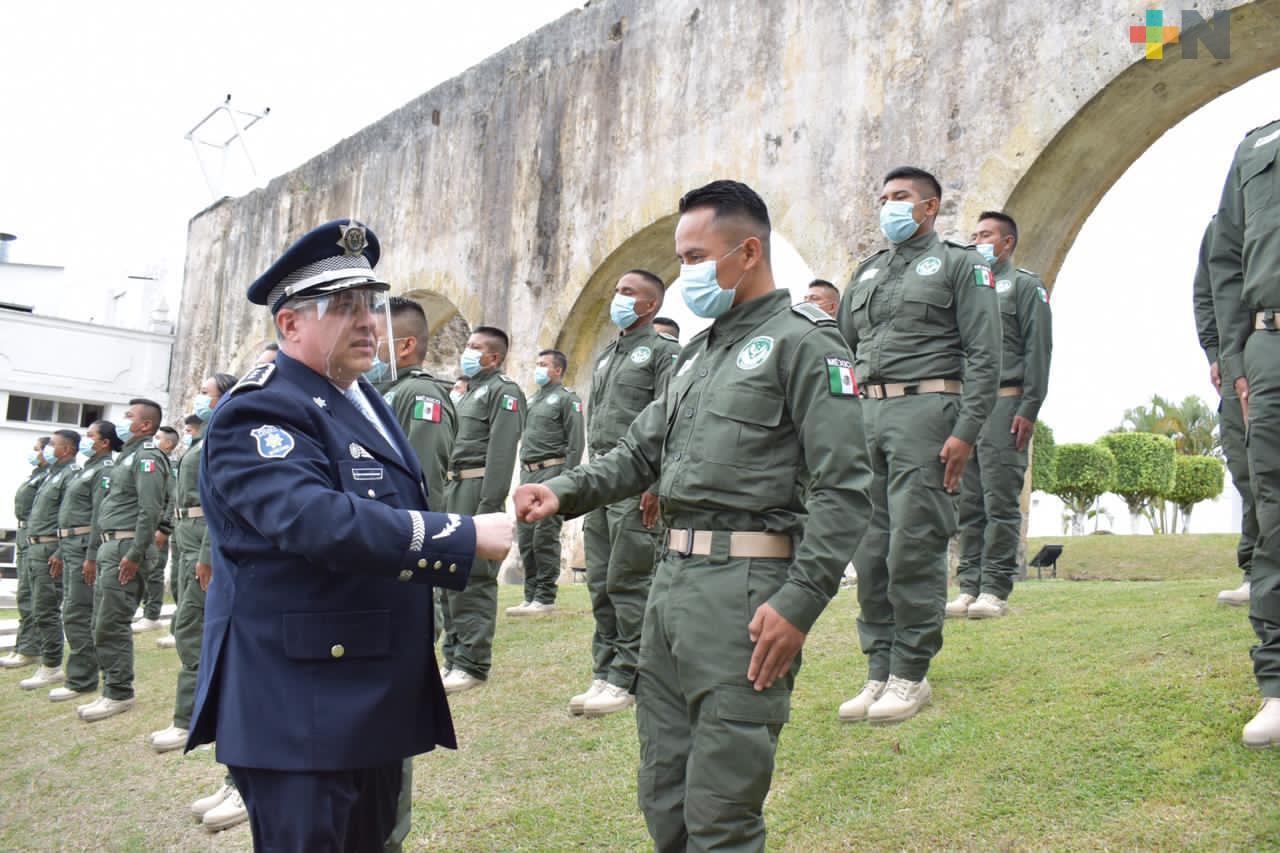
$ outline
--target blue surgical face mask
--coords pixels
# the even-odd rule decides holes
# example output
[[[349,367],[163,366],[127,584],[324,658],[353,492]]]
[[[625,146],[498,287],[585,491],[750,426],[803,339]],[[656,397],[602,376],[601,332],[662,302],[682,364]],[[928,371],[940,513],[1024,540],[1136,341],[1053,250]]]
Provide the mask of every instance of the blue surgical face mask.
[[[536,366],[534,372],[534,381],[539,387],[547,385],[550,379],[549,374],[549,369],[543,366]]]
[[[880,211],[880,227],[887,239],[896,244],[904,242],[916,234],[920,226],[913,217],[914,206],[932,199],[924,199],[919,202],[901,201],[888,201],[883,204]]]
[[[388,366],[387,362],[382,361],[380,357],[375,354],[373,362],[370,368],[364,372],[364,376],[370,383],[378,383],[384,379],[388,371]]]
[[[717,276],[718,263],[731,255],[745,244],[741,243],[718,260],[710,260],[690,265],[682,264],[680,275],[675,284],[682,285],[682,295],[687,306],[696,316],[713,319],[719,317],[731,308],[738,284],[745,275],[745,271],[733,288],[725,289],[720,286]]]
[[[41,458],[41,454],[36,452],[35,450],[29,450],[26,457],[27,465],[30,467],[36,467],[40,464]]]
[[[212,399],[210,395],[202,393],[196,396],[193,401],[193,413],[203,421],[207,422],[210,418],[212,413]]]
[[[978,243],[975,248],[978,252],[989,264],[993,265],[996,261],[996,256],[994,244],[988,243]]]
[[[56,460],[56,455],[51,443],[45,446],[42,451],[43,460],[48,464],[55,464]]]
[[[79,453],[86,456],[92,456],[94,453],[94,443],[93,439],[87,436],[83,436],[80,441],[79,448]]]
[[[612,321],[619,329],[626,330],[636,323],[639,317],[635,310],[636,297],[619,294],[615,294],[610,307],[610,316]]]
[[[451,401],[456,405],[461,399],[463,395],[461,392],[454,390],[450,392]]]
[[[183,434],[182,442],[185,447],[188,448],[192,447],[194,437],[189,433]]]
[[[471,377],[477,374],[481,369],[481,361],[482,355],[481,351],[470,348],[465,348],[461,355],[460,362],[460,368],[465,376]]]
[[[127,419],[112,420],[117,436],[121,442],[126,443],[133,437],[131,426],[132,421]]]

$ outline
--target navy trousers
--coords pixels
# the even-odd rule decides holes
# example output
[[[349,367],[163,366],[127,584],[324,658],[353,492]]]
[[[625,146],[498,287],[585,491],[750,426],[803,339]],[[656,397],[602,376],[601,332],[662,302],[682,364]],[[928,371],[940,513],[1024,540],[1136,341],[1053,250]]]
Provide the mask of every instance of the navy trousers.
[[[379,853],[395,825],[397,804],[401,783],[402,762],[358,770],[302,772],[278,771],[232,766],[229,770],[248,810],[255,852],[263,853],[339,853]]]

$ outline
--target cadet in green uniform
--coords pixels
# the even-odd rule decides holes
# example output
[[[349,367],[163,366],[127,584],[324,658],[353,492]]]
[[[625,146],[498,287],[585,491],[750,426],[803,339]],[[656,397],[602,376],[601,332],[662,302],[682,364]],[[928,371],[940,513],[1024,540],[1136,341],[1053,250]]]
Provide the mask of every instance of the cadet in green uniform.
[[[540,389],[530,401],[521,443],[521,483],[542,483],[580,464],[584,448],[584,432],[581,400],[575,392],[564,387],[562,383],[567,367],[567,358],[562,352],[550,349],[539,352],[535,370],[535,383]],[[561,532],[563,520],[558,514],[533,524],[517,523],[517,539],[525,574],[524,602],[505,611],[510,616],[536,615],[554,611],[561,563]]]
[[[842,297],[838,318],[840,329],[855,352],[856,376],[864,398],[863,413],[873,473],[873,523],[853,557],[860,608],[858,627],[862,649],[869,659],[869,678],[857,696],[840,706],[840,720],[891,723],[911,718],[932,695],[925,675],[941,645],[947,584],[947,545],[958,524],[956,496],[966,462],[995,402],[1000,370],[1000,316],[991,269],[975,249],[940,239],[934,228],[942,187],[929,172],[904,166],[886,174],[881,197],[880,227],[892,245],[860,263]]]
[[[28,517],[38,489],[47,474],[47,464],[43,451],[50,441],[50,437],[42,436],[36,440],[33,450],[28,453],[27,461],[33,470],[15,493],[15,516],[18,524],[16,561],[18,582],[17,586],[16,601],[19,614],[19,627],[15,639],[14,651],[0,661],[0,668],[18,668],[36,663],[40,653],[40,645],[32,620],[32,587],[26,556],[27,549],[26,532]]]
[[[764,202],[745,185],[719,180],[684,196],[676,236],[684,298],[695,315],[717,318],[710,328],[689,341],[660,399],[646,408],[617,447],[606,455],[543,485],[522,485],[515,495],[518,519],[533,520],[557,512],[573,515],[640,493],[655,483],[669,537],[652,582],[635,685],[640,746],[639,799],[656,850],[764,849],[763,804],[770,785],[778,737],[789,716],[790,698],[805,636],[834,594],[847,559],[870,520],[870,476],[849,350],[829,316],[810,304],[793,305],[786,289],[776,290],[769,262],[769,222]]]
[[[1219,369],[1222,385],[1236,388],[1247,429],[1246,445],[1259,532],[1252,556],[1250,592],[1250,620],[1259,641],[1252,651],[1255,676],[1264,700],[1261,710],[1243,730],[1244,745],[1257,748],[1280,745],[1280,123],[1280,119],[1250,132],[1238,146],[1224,187],[1209,250],[1209,269],[1219,335]]]
[[[584,518],[583,531],[588,586],[596,628],[593,638],[593,680],[588,690],[570,698],[569,709],[572,714],[585,714],[588,702],[593,716],[624,710],[635,702],[630,692],[636,668],[645,608],[654,569],[656,538],[644,522],[643,511],[657,499],[647,492],[595,509]],[[616,284],[609,316],[621,335],[598,357],[593,374],[587,414],[587,446],[591,458],[598,458],[613,449],[642,410],[661,394],[680,349],[677,340],[654,329],[653,320],[663,303],[664,287],[661,279],[649,271],[633,270],[623,275]]]
[[[177,640],[175,635],[177,612],[181,607],[185,582],[196,578],[194,566],[182,570],[182,547],[176,535],[177,529],[183,525],[184,516],[178,513],[179,471],[181,461],[202,439],[205,424],[212,413],[211,401],[226,392],[218,389],[219,382],[229,382],[227,390],[235,384],[235,377],[228,374],[217,374],[210,380],[206,380],[192,406],[200,409],[204,417],[193,413],[184,418],[182,440],[185,450],[182,456],[174,463],[166,515],[171,521],[171,537],[169,542],[172,553],[172,566],[169,572],[169,587],[175,606],[174,617],[170,623],[170,633],[157,639],[156,646],[162,648],[176,648]],[[211,396],[205,389],[211,387],[214,392]]]
[[[41,665],[34,675],[19,683],[23,689],[37,689],[61,682],[64,678],[62,667],[63,641],[61,613],[62,599],[61,573],[53,571],[58,547],[58,513],[65,491],[75,472],[75,458],[79,449],[79,434],[71,430],[57,430],[43,451],[46,462],[46,475],[37,492],[28,518],[26,558],[28,562],[32,594],[32,627],[40,646]]]
[[[65,489],[58,515],[59,541],[53,568],[62,577],[63,591],[62,622],[68,649],[64,685],[51,690],[49,697],[53,702],[68,701],[97,691],[99,679],[99,668],[93,637],[94,589],[85,576],[86,555],[92,529],[93,514],[107,493],[107,475],[112,465],[112,453],[123,446],[111,421],[97,421],[90,426],[80,444],[80,451],[86,458],[80,470],[74,474]]]
[[[160,620],[163,606],[165,586],[165,570],[169,561],[169,545],[174,526],[176,460],[174,456],[179,443],[178,431],[170,427],[163,426],[158,429],[154,439],[158,448],[170,461],[170,477],[166,492],[166,498],[144,571],[143,598],[142,602],[143,616],[132,623],[133,633],[142,633],[162,627]]]
[[[1236,588],[1220,591],[1217,596],[1218,603],[1234,606],[1249,605],[1252,556],[1258,528],[1245,443],[1245,426],[1240,402],[1233,385],[1221,383],[1219,364],[1220,341],[1216,308],[1209,268],[1209,256],[1214,223],[1212,218],[1204,233],[1200,247],[1198,264],[1193,281],[1193,308],[1199,342],[1210,365],[1210,380],[1220,396],[1218,411],[1222,446],[1232,481],[1240,497],[1242,507],[1241,532],[1237,546],[1237,561],[1242,573],[1242,583]]]
[[[200,418],[201,426],[188,449],[176,464],[168,503],[175,553],[171,572],[177,580],[173,585],[180,595],[172,621],[174,644],[182,666],[177,675],[174,711],[171,725],[150,735],[150,744],[155,751],[162,753],[181,748],[186,744],[194,703],[198,670],[201,655],[206,591],[211,575],[211,545],[199,493],[199,477],[205,428],[219,399],[236,385],[235,376],[218,372],[205,380],[193,401],[194,414]]]
[[[946,615],[983,619],[1004,616],[1019,566],[1017,557],[1022,525],[1021,496],[1028,462],[1027,450],[1038,414],[1047,393],[1052,348],[1051,319],[1047,289],[1035,273],[1012,266],[1018,239],[1017,223],[1007,214],[996,211],[981,212],[972,241],[992,266],[1001,317],[1003,342],[999,392],[995,406],[980,434],[975,453],[964,471],[959,515],[961,555],[958,570],[960,595],[946,606]]]
[[[168,457],[156,446],[153,438],[162,417],[160,405],[142,398],[132,400],[123,420],[115,422],[117,432],[125,444],[120,456],[107,475],[108,493],[96,509],[87,555],[86,579],[95,584],[93,639],[104,680],[103,693],[99,699],[77,708],[80,718],[91,723],[130,710],[134,705],[132,617],[142,593],[142,570],[166,502],[170,476]]]
[[[448,513],[463,515],[503,512],[514,472],[526,408],[525,398],[517,383],[499,372],[510,347],[506,333],[492,326],[478,326],[471,334],[461,358],[461,369],[469,378],[468,391],[457,406],[458,426],[447,475],[446,498]],[[463,591],[443,590],[445,690],[452,694],[480,686],[489,676],[497,611],[497,578],[501,562],[476,558],[467,586]]]

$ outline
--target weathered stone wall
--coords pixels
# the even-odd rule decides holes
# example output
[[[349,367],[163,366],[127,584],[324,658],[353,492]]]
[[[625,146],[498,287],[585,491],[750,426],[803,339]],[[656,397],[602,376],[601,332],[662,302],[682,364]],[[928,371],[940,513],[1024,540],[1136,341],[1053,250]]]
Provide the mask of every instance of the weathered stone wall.
[[[672,212],[682,191],[719,176],[744,179],[764,195],[777,225],[815,269],[850,272],[860,256],[879,244],[874,201],[883,171],[903,163],[922,165],[945,181],[941,230],[967,236],[973,216],[982,208],[1008,206],[1024,227],[1019,263],[1041,271],[1050,283],[1084,218],[1123,169],[1174,122],[1220,93],[1280,63],[1280,0],[1201,2],[1201,14],[1232,8],[1232,58],[1186,60],[1172,47],[1164,61],[1146,61],[1127,41],[1127,26],[1140,23],[1146,0],[874,2],[870,0],[598,0],[530,35],[256,192],[212,206],[191,221],[184,300],[171,379],[175,399],[188,399],[198,380],[214,369],[242,369],[271,333],[265,312],[244,302],[244,289],[295,237],[322,221],[355,214],[376,228],[385,249],[380,271],[401,291],[424,297],[438,327],[455,308],[468,324],[498,324],[512,331],[514,359],[526,365],[541,346],[560,346],[575,360],[570,384],[587,385],[578,371],[603,339],[607,296],[618,273],[634,265],[673,275]],[[1259,104],[1259,124],[1274,117],[1275,105]]]

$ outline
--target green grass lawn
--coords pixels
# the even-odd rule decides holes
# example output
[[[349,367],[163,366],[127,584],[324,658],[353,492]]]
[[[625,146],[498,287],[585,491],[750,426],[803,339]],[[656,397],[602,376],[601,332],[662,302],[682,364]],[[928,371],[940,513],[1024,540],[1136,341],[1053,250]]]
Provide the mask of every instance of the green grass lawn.
[[[834,710],[860,686],[866,668],[856,642],[853,591],[841,591],[810,637],[766,810],[770,848],[801,851],[861,848],[1275,848],[1280,841],[1280,750],[1252,752],[1239,745],[1240,729],[1258,707],[1248,656],[1253,637],[1242,609],[1215,606],[1216,591],[1237,584],[1231,536],[1110,537],[1067,539],[1058,581],[1026,582],[1015,589],[1011,618],[990,622],[948,622],[945,646],[930,672],[935,703],[913,721],[887,729],[837,723]],[[568,716],[566,699],[587,686],[591,624],[585,586],[562,589],[560,614],[538,620],[500,619],[492,682],[452,701],[462,748],[419,757],[415,781],[415,824],[409,846],[451,850],[646,849],[649,841],[635,801],[636,739],[632,712],[592,721]],[[0,849],[250,849],[247,827],[207,837],[184,812],[189,801],[215,788],[221,776],[210,752],[156,756],[145,746],[145,735],[168,724],[177,662],[173,652],[155,649],[152,632],[137,639],[139,707],[131,713],[88,726],[72,710],[16,689],[21,673],[0,673]],[[518,601],[518,588],[502,587],[500,609]]]

